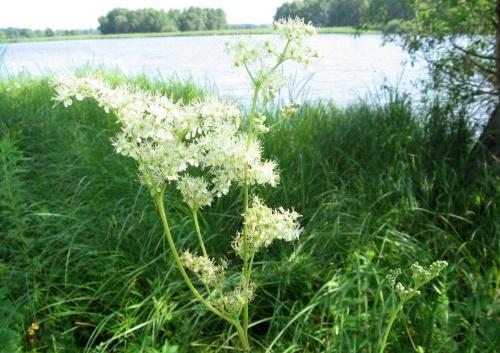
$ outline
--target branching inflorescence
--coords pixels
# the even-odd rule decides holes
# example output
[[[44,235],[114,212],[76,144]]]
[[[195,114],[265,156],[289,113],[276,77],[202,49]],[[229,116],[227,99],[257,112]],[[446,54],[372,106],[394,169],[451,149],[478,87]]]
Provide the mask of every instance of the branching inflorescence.
[[[226,49],[233,55],[235,67],[244,67],[249,77],[254,91],[250,110],[245,118],[235,105],[213,98],[185,104],[175,102],[164,96],[143,91],[131,86],[124,85],[113,87],[96,76],[78,77],[67,75],[54,78],[53,83],[56,92],[54,100],[68,106],[87,97],[95,100],[107,113],[112,112],[119,121],[121,129],[112,141],[116,152],[136,160],[140,180],[150,191],[155,200],[164,228],[166,237],[180,273],[193,294],[207,309],[232,324],[238,332],[243,350],[249,350],[248,326],[248,305],[255,293],[255,285],[251,280],[253,261],[259,250],[277,240],[293,241],[300,237],[299,213],[281,208],[271,210],[258,196],[252,196],[251,187],[255,185],[277,186],[279,179],[276,161],[262,158],[262,145],[259,137],[275,126],[266,124],[266,118],[259,108],[275,97],[276,93],[286,82],[281,65],[287,61],[306,64],[319,55],[308,42],[316,32],[315,28],[299,19],[275,21],[274,26],[277,36],[261,42],[241,41],[227,44]],[[229,290],[225,280],[229,263],[225,260],[217,261],[207,254],[197,216],[202,208],[210,206],[214,198],[227,194],[233,185],[243,188],[243,228],[233,237],[232,248],[243,261],[239,283]],[[183,200],[191,211],[200,247],[201,255],[186,249],[180,255],[173,239],[164,206],[164,189],[174,184],[180,192]],[[291,116],[298,107],[294,104],[282,109],[281,120]],[[193,283],[186,270],[190,271],[198,281],[199,285]]]
[[[398,277],[402,274],[400,269],[393,270],[385,277],[395,293],[397,298],[397,305],[395,306],[390,314],[389,319],[379,345],[379,353],[384,353],[386,346],[388,337],[393,325],[399,314],[403,309],[406,303],[413,298],[420,295],[420,289],[440,274],[448,265],[448,262],[439,260],[434,262],[427,268],[422,267],[418,262],[413,263],[411,267],[413,286],[406,287],[400,282],[396,282]]]

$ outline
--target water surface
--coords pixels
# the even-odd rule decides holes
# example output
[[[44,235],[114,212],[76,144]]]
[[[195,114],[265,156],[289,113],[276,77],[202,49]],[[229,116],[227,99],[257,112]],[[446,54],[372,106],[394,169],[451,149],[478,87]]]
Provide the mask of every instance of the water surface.
[[[191,78],[197,83],[205,87],[217,90],[220,94],[242,100],[248,100],[252,94],[248,80],[243,72],[232,67],[230,58],[224,50],[224,43],[234,38],[230,36],[201,36],[199,37],[179,37],[111,39],[13,43],[7,45],[2,75],[10,75],[25,72],[35,75],[44,75],[49,73],[73,70],[87,64],[116,68],[128,74],[144,73],[149,76],[167,78],[173,75],[183,78]],[[314,39],[315,46],[320,50],[321,56],[318,60],[304,69],[292,65],[288,70],[292,82],[289,88],[282,92],[282,96],[297,99],[304,95],[308,99],[332,99],[338,104],[343,106],[385,85],[396,86],[405,91],[416,92],[412,84],[425,73],[422,63],[411,67],[408,57],[398,46],[391,44],[384,45],[380,35],[365,35],[359,36],[336,34],[321,34]],[[251,36],[256,40],[264,36]],[[300,88],[307,82],[306,90]]]

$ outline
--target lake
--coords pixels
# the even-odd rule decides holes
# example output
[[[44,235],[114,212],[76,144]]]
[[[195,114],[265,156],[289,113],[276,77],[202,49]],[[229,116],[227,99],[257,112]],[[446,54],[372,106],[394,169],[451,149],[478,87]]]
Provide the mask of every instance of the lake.
[[[6,45],[6,51],[3,61],[2,75],[12,75],[22,72],[39,75],[75,69],[87,64],[116,68],[128,74],[138,74],[143,73],[149,76],[167,78],[173,76],[181,78],[192,78],[195,82],[204,87],[217,90],[220,94],[240,100],[249,100],[251,95],[249,82],[243,71],[232,67],[231,59],[224,49],[224,43],[235,38],[231,36],[200,36],[198,37],[179,37],[112,39],[14,43]],[[281,96],[297,100],[308,99],[332,99],[339,105],[344,106],[369,93],[377,91],[382,85],[397,86],[402,90],[417,94],[413,83],[426,73],[422,62],[412,66],[406,53],[394,44],[383,45],[382,35],[367,34],[359,36],[336,34],[322,34],[314,38],[314,44],[320,51],[321,57],[305,69],[290,64],[287,68],[292,82]],[[264,36],[254,35],[255,40]],[[301,88],[306,84],[306,90]]]

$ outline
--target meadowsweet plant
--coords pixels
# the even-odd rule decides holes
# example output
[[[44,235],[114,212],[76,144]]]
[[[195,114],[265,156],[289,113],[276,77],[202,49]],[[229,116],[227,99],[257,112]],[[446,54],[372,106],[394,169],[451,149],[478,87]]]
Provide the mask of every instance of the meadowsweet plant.
[[[448,265],[446,261],[435,261],[427,268],[422,267],[418,262],[413,263],[411,267],[412,277],[412,286],[404,286],[401,282],[397,282],[397,278],[401,275],[401,269],[396,269],[390,272],[386,277],[395,295],[397,301],[397,305],[393,309],[389,317],[389,320],[380,343],[379,353],[383,353],[387,344],[387,340],[393,324],[406,303],[413,298],[420,295],[420,289],[425,285],[438,276]]]
[[[156,204],[170,249],[182,276],[193,295],[210,311],[233,325],[239,336],[243,350],[249,350],[248,328],[249,324],[248,306],[255,294],[256,287],[251,278],[254,260],[259,251],[277,240],[292,241],[298,239],[301,233],[298,213],[284,208],[271,209],[252,191],[252,187],[258,185],[276,186],[279,181],[278,167],[275,161],[263,158],[260,136],[273,128],[276,124],[269,125],[265,115],[258,109],[275,96],[276,92],[285,81],[282,66],[286,61],[308,64],[317,54],[308,41],[316,32],[312,26],[296,18],[274,22],[276,34],[273,39],[260,42],[239,41],[227,45],[227,50],[233,55],[235,67],[244,67],[250,79],[254,92],[250,110],[245,116],[236,106],[215,98],[195,101],[189,104],[175,102],[162,95],[146,92],[125,84],[114,88],[96,76],[76,77],[72,74],[53,78],[54,100],[68,106],[88,98],[95,100],[106,112],[113,112],[122,128],[112,141],[117,153],[134,159],[137,164],[139,179],[150,191]],[[233,186],[243,189],[242,229],[233,236],[232,247],[242,263],[239,283],[231,288],[225,281],[229,265],[227,260],[214,258],[207,253],[197,215],[210,206],[214,199],[227,194]],[[191,213],[200,249],[177,249],[164,206],[164,192],[167,187],[176,187]],[[291,116],[298,107],[293,104],[284,108],[279,116],[282,120]]]

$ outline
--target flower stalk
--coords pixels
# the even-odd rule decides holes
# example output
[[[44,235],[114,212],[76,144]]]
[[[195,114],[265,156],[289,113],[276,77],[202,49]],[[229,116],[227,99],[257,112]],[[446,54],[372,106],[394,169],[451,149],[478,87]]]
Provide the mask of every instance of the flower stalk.
[[[429,282],[440,274],[448,265],[446,261],[435,261],[427,268],[422,267],[416,262],[411,266],[413,286],[407,289],[401,282],[396,283],[397,277],[401,274],[401,270],[399,269],[394,270],[389,273],[386,278],[393,289],[393,295],[397,293],[398,302],[391,312],[381,340],[379,346],[379,353],[384,353],[389,335],[393,325],[399,314],[403,309],[406,303],[413,298],[420,295],[420,289]]]
[[[318,55],[309,45],[309,39],[317,32],[312,26],[299,19],[275,21],[274,27],[278,36],[277,43],[243,41],[227,45],[228,51],[232,53],[235,67],[244,67],[251,81],[253,92],[252,103],[245,122],[240,111],[235,105],[213,98],[199,100],[186,104],[172,101],[167,97],[125,85],[114,87],[95,76],[79,78],[72,75],[57,77],[51,80],[56,92],[54,100],[67,107],[86,98],[94,99],[106,113],[113,113],[122,127],[112,141],[117,153],[136,160],[140,182],[151,191],[163,226],[163,230],[174,260],[184,281],[197,301],[209,311],[231,324],[237,331],[243,352],[250,350],[249,327],[249,304],[255,295],[255,285],[251,279],[254,258],[258,251],[277,240],[291,241],[297,240],[301,232],[298,213],[280,208],[271,210],[252,190],[254,185],[277,186],[279,179],[276,161],[264,159],[260,137],[276,125],[266,126],[266,118],[259,105],[265,106],[286,82],[281,67],[286,60],[306,64]],[[239,284],[233,287],[225,280],[229,264],[225,259],[216,260],[207,253],[197,215],[205,207],[209,207],[215,198],[225,196],[235,184],[243,189],[242,230],[235,235],[231,245],[236,254],[242,261]],[[199,246],[200,255],[187,249],[177,250],[164,206],[164,190],[170,185],[175,185],[191,214]],[[288,118],[297,107],[293,104],[282,117]]]

